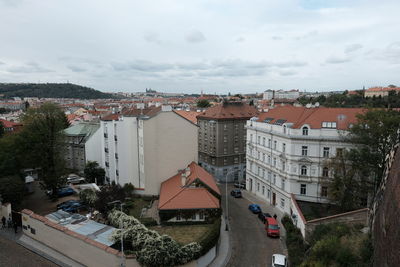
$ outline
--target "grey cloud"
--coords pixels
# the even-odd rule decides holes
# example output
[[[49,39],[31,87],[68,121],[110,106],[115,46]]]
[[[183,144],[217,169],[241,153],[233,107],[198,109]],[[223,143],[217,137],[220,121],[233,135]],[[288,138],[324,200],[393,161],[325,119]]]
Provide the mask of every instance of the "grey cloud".
[[[197,43],[204,42],[206,39],[202,32],[201,32],[197,30],[193,30],[192,32],[186,34],[185,37],[186,41],[190,42],[191,43]]]
[[[13,66],[7,69],[8,72],[15,73],[41,73],[52,72],[52,70],[50,70],[40,66],[40,65],[35,62],[29,62],[24,65],[18,66]]]
[[[381,60],[386,61],[393,64],[400,64],[400,42],[395,42],[390,44],[386,47],[386,48],[375,51],[371,51],[370,55],[371,54],[374,58]]]
[[[349,53],[354,52],[362,48],[363,46],[360,44],[354,44],[346,46],[344,51],[345,53]]]
[[[177,63],[176,66],[181,69],[186,70],[204,70],[210,68],[210,65],[205,63]]]
[[[288,71],[280,71],[279,74],[283,76],[291,76],[297,74],[297,72],[290,70],[286,70]]]
[[[165,63],[154,63],[147,61],[139,60],[134,61],[125,63],[115,62],[117,63],[111,63],[111,65],[115,71],[132,71],[151,72],[157,72],[169,70],[174,68],[174,65]]]
[[[5,6],[15,7],[19,5],[24,1],[22,0],[0,0],[0,4],[1,4]]]
[[[160,44],[163,42],[160,39],[158,34],[153,32],[149,32],[144,34],[144,39],[148,42],[153,43]]]
[[[0,60],[0,65],[5,65],[5,63],[1,61]]]
[[[314,30],[312,31],[310,31],[302,35],[297,36],[293,39],[298,40],[300,40],[305,39],[316,36],[317,34],[318,36],[318,31]]]
[[[288,61],[284,62],[280,62],[271,64],[276,67],[282,68],[297,67],[302,67],[307,65],[308,64],[307,62],[299,61]]]
[[[274,40],[281,40],[284,38],[280,36],[272,36],[271,39]]]
[[[245,38],[243,37],[238,37],[236,40],[236,42],[244,42],[245,40]]]
[[[73,65],[69,65],[67,66],[71,71],[76,72],[85,72],[86,70],[87,69],[77,66]]]
[[[350,58],[346,56],[342,57],[338,56],[332,56],[328,58],[327,58],[325,62],[325,63],[332,64],[338,64],[345,63],[351,61],[351,59]]]

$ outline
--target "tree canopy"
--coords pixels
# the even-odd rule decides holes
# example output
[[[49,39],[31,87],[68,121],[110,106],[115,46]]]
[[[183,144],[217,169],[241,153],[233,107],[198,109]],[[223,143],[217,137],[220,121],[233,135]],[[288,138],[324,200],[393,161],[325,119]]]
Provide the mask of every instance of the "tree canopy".
[[[210,102],[206,99],[200,99],[202,100],[198,100],[197,103],[197,107],[204,108],[206,108],[211,106]]]
[[[96,183],[101,185],[104,183],[105,177],[105,171],[104,169],[100,167],[98,163],[94,161],[88,161],[84,169],[84,175],[87,181],[91,183]]]
[[[4,135],[5,131],[5,129],[2,121],[0,121],[0,138]]]

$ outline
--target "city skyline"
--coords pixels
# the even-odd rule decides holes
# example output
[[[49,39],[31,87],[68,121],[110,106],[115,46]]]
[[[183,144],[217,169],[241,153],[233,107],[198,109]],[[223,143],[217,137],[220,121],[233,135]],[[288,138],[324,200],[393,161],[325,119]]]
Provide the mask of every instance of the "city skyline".
[[[165,1],[143,2],[120,1],[111,3],[107,1],[60,1],[0,0],[0,32],[2,36],[0,59],[0,82],[70,82],[109,92],[136,92],[151,88],[161,92],[222,94],[233,93],[260,93],[268,89],[297,89],[305,91],[351,90],[399,83],[400,61],[400,41],[394,26],[400,23],[398,16],[400,5],[395,1],[390,0],[380,1],[378,7],[375,1],[321,1],[255,1],[250,5],[245,1]]]

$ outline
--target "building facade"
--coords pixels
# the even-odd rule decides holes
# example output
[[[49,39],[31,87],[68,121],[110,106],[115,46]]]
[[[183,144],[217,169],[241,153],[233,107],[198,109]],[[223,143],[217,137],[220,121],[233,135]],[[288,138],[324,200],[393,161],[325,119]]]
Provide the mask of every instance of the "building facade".
[[[103,118],[100,123],[100,131],[102,135],[101,141],[99,145],[101,148],[101,165],[106,171],[106,182],[114,182],[123,185],[130,182],[136,189],[141,190],[143,194],[154,195],[158,195],[161,182],[176,173],[179,169],[193,161],[197,162],[198,153],[197,146],[197,126],[189,120],[174,112],[170,106],[163,106],[154,108],[131,109],[123,111],[119,114],[112,114]]]
[[[101,141],[101,133],[97,130],[101,127],[99,123],[82,122],[72,126],[64,130],[66,137],[66,148],[65,153],[66,167],[81,172],[84,170],[86,163],[89,159],[96,162],[101,163],[101,149],[99,145]]]
[[[396,95],[397,94],[400,92],[400,87],[372,87],[374,88],[370,88],[364,91],[364,97],[383,97],[388,96],[390,91],[394,91]]]
[[[263,94],[263,98],[264,100],[281,99],[290,99],[294,100],[300,97],[300,95],[299,90],[293,90],[295,89],[287,91],[283,90],[266,90]]]
[[[353,146],[343,141],[342,135],[346,135],[348,128],[357,121],[356,115],[365,110],[352,108],[313,108],[286,106],[282,106],[260,114],[258,118],[254,118],[248,121],[246,126],[248,143],[247,148],[247,170],[246,189],[264,199],[284,212],[291,214],[291,193],[298,200],[311,202],[324,203],[328,202],[328,182],[332,174],[327,166],[327,160]]]
[[[246,121],[258,114],[257,110],[252,106],[239,102],[225,102],[208,109],[204,112],[197,116],[199,128],[198,142],[199,156],[199,164],[203,167],[215,177],[219,180],[228,181],[240,180],[245,177],[246,159],[246,128],[245,130]]]

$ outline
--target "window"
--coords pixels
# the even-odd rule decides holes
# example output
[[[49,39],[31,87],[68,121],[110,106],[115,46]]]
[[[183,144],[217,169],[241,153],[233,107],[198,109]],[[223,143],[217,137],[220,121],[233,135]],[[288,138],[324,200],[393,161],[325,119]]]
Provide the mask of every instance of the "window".
[[[266,139],[267,138],[263,137],[263,142],[262,144],[265,148],[266,143]]]
[[[276,184],[276,174],[273,174],[273,184]]]
[[[274,148],[276,151],[277,147],[277,141],[274,141]]]
[[[261,156],[260,152],[258,152],[257,157],[258,160],[262,159],[261,158],[260,154]]]
[[[268,139],[268,148],[271,148],[271,139]]]
[[[302,135],[303,135],[307,136],[308,134],[308,132],[309,128],[305,126],[305,127],[302,128]]]
[[[336,128],[336,122],[322,122],[322,128]]]
[[[323,169],[322,176],[324,177],[328,177],[329,175],[329,171],[328,167],[324,167]]]
[[[300,194],[302,195],[306,195],[306,184],[301,184],[300,187]]]
[[[234,157],[234,163],[237,164],[239,163],[239,158],[238,157]]]
[[[257,137],[258,141],[257,139],[258,144],[261,144],[261,137],[259,136]]]
[[[261,168],[259,166],[257,169],[257,175],[260,175],[261,173],[260,169],[261,171]]]
[[[195,214],[192,215],[192,220],[196,220],[197,215]]]
[[[228,171],[228,169],[224,168],[223,171],[223,175],[226,176]]]
[[[308,146],[302,146],[302,156],[307,156],[308,154]]]
[[[260,183],[257,183],[257,190],[259,193],[260,189]]]
[[[281,198],[280,204],[282,209],[283,208],[285,207],[285,199]]]
[[[343,148],[337,148],[336,151],[336,156],[341,157],[342,157],[343,153]]]
[[[262,195],[265,195],[265,186],[262,186]]]
[[[328,187],[326,186],[322,186],[321,189],[321,197],[327,197],[328,195]]]
[[[282,161],[282,171],[285,171],[286,169],[286,161]]]
[[[176,221],[180,221],[181,219],[181,215],[179,214],[177,214],[176,219]]]
[[[302,167],[301,165],[301,175],[307,175],[307,168],[304,164]]]
[[[330,148],[328,147],[324,147],[323,150],[323,157],[325,158],[329,158],[329,154]]]
[[[276,158],[273,158],[273,166],[276,167],[276,162],[277,162]]]
[[[287,126],[285,125],[284,124],[283,129],[284,134],[286,134],[287,130]]]
[[[285,190],[285,181],[282,177],[281,182],[281,189]]]
[[[271,157],[272,156],[268,155],[268,159],[267,163],[270,164],[271,164]]]
[[[262,158],[262,161],[265,162],[265,154],[263,152],[262,156],[263,154]]]
[[[271,172],[268,172],[268,181],[271,182]]]
[[[204,213],[203,212],[199,212],[199,220],[203,220],[204,218]]]
[[[285,153],[286,151],[286,144],[284,143],[282,143],[282,152]]]

